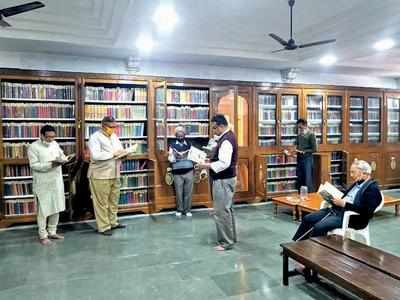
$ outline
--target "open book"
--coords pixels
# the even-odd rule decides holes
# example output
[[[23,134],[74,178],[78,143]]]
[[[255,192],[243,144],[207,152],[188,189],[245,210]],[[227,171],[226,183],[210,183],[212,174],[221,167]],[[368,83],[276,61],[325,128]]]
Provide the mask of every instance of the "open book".
[[[135,144],[133,145],[128,148],[124,149],[125,151],[119,155],[113,158],[115,159],[119,159],[123,158],[128,155],[133,154],[137,151],[138,144]]]
[[[190,147],[188,154],[187,159],[192,161],[195,163],[204,163],[207,157],[207,153],[193,146]]]
[[[72,162],[75,159],[76,155],[77,154],[71,154],[67,155],[65,158],[59,157],[57,157],[54,161],[59,163],[62,164],[68,164]]]
[[[332,204],[333,200],[333,198],[342,198],[343,194],[342,192],[338,190],[335,186],[330,183],[326,181],[324,184],[321,184],[318,190],[318,192],[322,197],[324,200],[331,204]]]

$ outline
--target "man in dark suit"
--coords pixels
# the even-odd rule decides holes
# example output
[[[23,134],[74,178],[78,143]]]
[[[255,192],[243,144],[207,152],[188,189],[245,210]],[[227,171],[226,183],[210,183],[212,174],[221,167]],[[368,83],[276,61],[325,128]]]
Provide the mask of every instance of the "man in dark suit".
[[[381,202],[382,198],[378,185],[371,177],[371,167],[367,162],[360,160],[355,160],[350,169],[350,175],[355,182],[345,193],[342,198],[334,198],[332,207],[319,210],[318,212],[311,213],[304,217],[301,224],[298,229],[293,238],[294,241],[306,239],[310,237],[322,236],[327,234],[331,230],[341,227],[345,211],[354,211],[360,215],[351,216],[350,220],[349,227],[356,229],[362,229],[366,227],[370,219],[372,219],[374,212]]]

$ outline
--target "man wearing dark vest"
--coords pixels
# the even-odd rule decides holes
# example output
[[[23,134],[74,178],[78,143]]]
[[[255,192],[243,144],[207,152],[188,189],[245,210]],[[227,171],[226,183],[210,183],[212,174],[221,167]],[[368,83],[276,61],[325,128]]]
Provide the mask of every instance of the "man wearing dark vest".
[[[303,218],[302,222],[293,238],[294,241],[306,239],[310,237],[323,236],[333,229],[340,228],[343,220],[344,212],[349,210],[357,212],[360,215],[355,215],[350,218],[349,227],[356,229],[362,229],[366,227],[373,216],[375,210],[383,200],[377,183],[371,179],[371,167],[367,162],[360,160],[355,160],[351,166],[350,171],[350,175],[355,182],[345,193],[342,198],[334,198],[332,207],[323,209],[319,211],[309,214]]]
[[[174,177],[174,184],[176,196],[177,207],[176,216],[181,217],[183,213],[188,217],[192,216],[191,212],[193,184],[194,179],[193,168],[193,162],[187,159],[188,152],[191,146],[190,142],[185,139],[185,128],[182,126],[178,126],[175,130],[176,141],[172,142],[169,148],[169,154],[168,159],[171,164],[172,169],[172,173]]]
[[[216,223],[217,233],[217,239],[218,245],[214,249],[218,251],[223,251],[232,249],[234,244],[237,240],[236,235],[235,220],[232,206],[236,183],[236,169],[238,158],[238,146],[236,138],[233,132],[229,129],[227,121],[224,115],[218,114],[212,118],[212,128],[217,137],[217,144],[214,157],[211,157],[209,162],[199,165],[201,167],[210,169],[210,173],[212,189],[212,195],[215,213],[214,218]]]

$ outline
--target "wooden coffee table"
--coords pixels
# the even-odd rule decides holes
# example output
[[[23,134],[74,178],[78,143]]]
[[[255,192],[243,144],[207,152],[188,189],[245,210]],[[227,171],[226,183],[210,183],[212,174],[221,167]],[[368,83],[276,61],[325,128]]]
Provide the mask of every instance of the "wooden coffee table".
[[[274,197],[273,196],[271,200],[274,205],[274,215],[277,216],[278,208],[278,206],[283,206],[292,209],[293,220],[296,220],[297,210],[297,204],[299,203],[300,199],[297,194],[290,194],[286,196],[280,196]]]
[[[322,200],[322,197],[317,193],[313,193],[309,194],[306,200],[300,201],[300,197],[296,194],[298,203],[297,204],[298,216],[300,221],[301,221],[303,213],[304,212],[311,212],[318,211],[320,208]],[[396,198],[388,195],[384,195],[384,207],[391,206],[395,206],[395,215],[398,216],[400,215],[400,198]]]

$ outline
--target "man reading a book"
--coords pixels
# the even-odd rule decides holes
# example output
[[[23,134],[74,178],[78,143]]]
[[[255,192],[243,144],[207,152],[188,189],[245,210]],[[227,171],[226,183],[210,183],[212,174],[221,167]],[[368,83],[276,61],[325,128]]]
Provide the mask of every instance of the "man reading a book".
[[[301,224],[298,229],[293,238],[294,241],[302,240],[306,238],[326,235],[331,230],[341,227],[344,214],[345,211],[354,211],[360,215],[351,216],[349,227],[356,229],[362,229],[366,227],[373,216],[375,210],[383,200],[377,183],[371,177],[371,167],[366,161],[360,160],[355,160],[351,166],[350,171],[350,175],[354,182],[347,191],[343,194],[342,198],[332,197],[332,208],[324,208],[317,212],[311,213],[304,217]]]
[[[49,125],[44,125],[40,131],[40,139],[31,144],[28,149],[28,154],[29,164],[32,171],[33,183],[33,193],[37,201],[37,222],[38,226],[39,240],[42,245],[47,245],[51,244],[50,239],[57,240],[61,240],[65,237],[56,233],[59,219],[59,213],[65,210],[65,203],[64,184],[61,165],[68,161],[67,157],[64,155],[63,151],[55,140],[56,136],[56,131],[54,127]]]
[[[101,129],[92,134],[89,139],[88,146],[90,154],[90,163],[88,171],[88,175],[90,187],[94,208],[98,232],[108,236],[112,235],[112,230],[127,227],[118,222],[117,216],[121,182],[120,181],[120,171],[121,159],[128,153],[124,149],[118,137],[114,132],[118,125],[113,117],[107,116],[102,119],[101,125]]]
[[[190,142],[185,137],[185,128],[182,126],[176,126],[175,132],[176,140],[172,142],[169,148],[169,154],[168,159],[171,164],[175,190],[177,207],[176,216],[181,217],[183,213],[188,217],[192,216],[191,210],[192,202],[192,196],[194,177],[193,171],[194,167],[193,162],[187,159],[189,150],[191,146]]]

